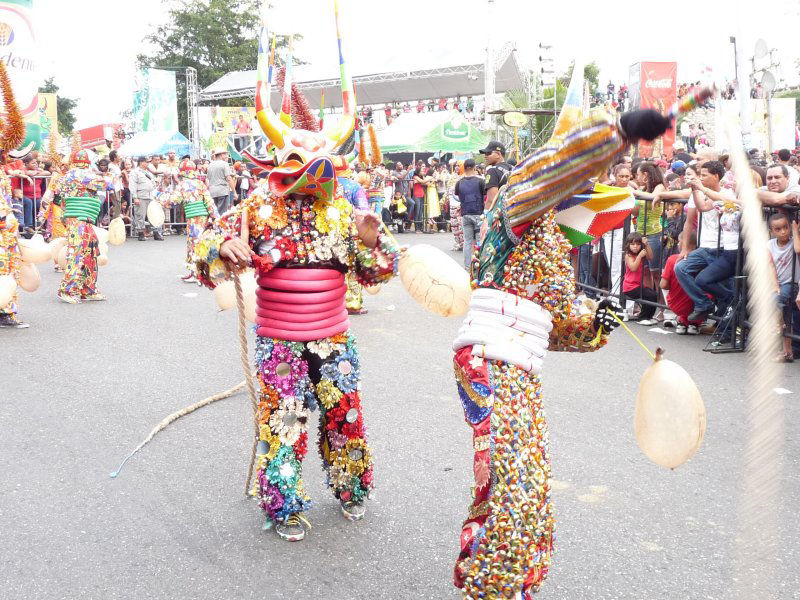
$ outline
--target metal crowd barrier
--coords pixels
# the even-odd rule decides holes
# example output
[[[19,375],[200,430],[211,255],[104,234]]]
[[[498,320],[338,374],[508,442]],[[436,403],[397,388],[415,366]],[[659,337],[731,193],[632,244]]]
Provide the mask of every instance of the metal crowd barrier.
[[[624,241],[630,232],[635,230],[630,216],[621,228],[609,232],[594,242],[578,247],[576,274],[576,284],[588,295],[615,298],[624,308],[629,302],[654,306],[660,309],[669,310],[665,298],[665,292],[659,288],[660,275],[669,256],[681,251],[677,243],[670,248],[664,246],[664,229],[661,230],[662,248],[659,264],[649,266],[653,274],[652,289],[656,292],[658,300],[654,302],[643,298],[640,292],[637,298],[623,293],[623,281],[626,270],[624,251]],[[732,313],[728,319],[712,315],[708,317],[718,323],[717,330],[705,350],[712,353],[744,351],[750,327],[747,308],[747,276],[744,269],[744,253],[740,232],[735,273],[731,278],[733,288]],[[795,303],[797,292],[797,255],[792,262],[792,281],[794,285],[792,292],[790,318],[783,332],[784,336],[800,344],[800,310]],[[790,220],[797,220],[799,207],[764,207],[764,216],[767,224],[771,215],[779,211],[790,212]],[[642,224],[640,231],[647,231],[649,217],[647,207],[651,201],[645,201],[645,209],[638,217]],[[702,233],[702,213],[698,212],[696,238],[698,249]],[[716,252],[721,250],[721,228],[718,227]],[[730,342],[712,344],[728,334],[730,334]],[[685,205],[686,201],[671,200],[667,202],[679,202]]]

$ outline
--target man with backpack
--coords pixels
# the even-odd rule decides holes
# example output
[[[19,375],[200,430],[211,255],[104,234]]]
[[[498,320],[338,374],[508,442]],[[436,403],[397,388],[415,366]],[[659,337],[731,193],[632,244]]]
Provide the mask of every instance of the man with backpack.
[[[455,193],[461,204],[461,218],[464,235],[464,244],[463,248],[465,268],[469,271],[472,254],[478,239],[484,207],[484,198],[486,191],[485,181],[476,173],[476,162],[472,159],[467,159],[464,163],[464,176],[455,184]]]

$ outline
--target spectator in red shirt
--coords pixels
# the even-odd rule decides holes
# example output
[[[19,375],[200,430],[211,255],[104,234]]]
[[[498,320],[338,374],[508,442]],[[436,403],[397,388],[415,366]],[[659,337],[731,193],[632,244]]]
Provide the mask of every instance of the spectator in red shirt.
[[[440,98],[438,102],[438,109],[439,111],[443,111],[447,109],[447,99],[445,98]]]
[[[693,302],[681,286],[675,273],[675,266],[692,248],[687,246],[686,253],[672,254],[667,260],[661,275],[659,287],[668,292],[666,300],[668,308],[677,315],[678,321],[676,328],[676,333],[682,335],[698,335],[702,320],[689,323],[688,316],[693,311]],[[686,236],[689,240],[690,247],[692,236]]]
[[[36,225],[36,215],[38,214],[41,204],[41,199],[44,193],[46,182],[44,178],[49,175],[48,171],[40,169],[38,160],[30,154],[23,160],[24,170],[27,176],[21,180],[21,185],[23,200],[24,233],[29,237],[33,235]]]

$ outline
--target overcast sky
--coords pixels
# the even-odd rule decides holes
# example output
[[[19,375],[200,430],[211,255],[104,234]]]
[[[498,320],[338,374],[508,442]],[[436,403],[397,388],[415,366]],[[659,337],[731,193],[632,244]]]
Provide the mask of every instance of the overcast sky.
[[[494,0],[493,45],[514,41],[522,64],[535,67],[539,42],[552,45],[557,70],[563,70],[578,52],[600,65],[602,85],[610,78],[617,84],[627,79],[628,65],[643,60],[679,62],[679,81],[697,80],[704,67],[711,67],[717,76],[733,78],[733,50],[728,37],[734,34],[749,58],[757,38],[764,38],[783,65],[777,76],[790,84],[798,84],[796,61],[800,55],[800,44],[796,31],[800,18],[800,0],[725,1],[715,0],[685,4],[641,3],[601,3],[594,0],[575,0],[571,2],[534,2],[530,0]],[[136,54],[147,50],[142,38],[166,18],[170,0],[34,0],[35,25],[40,49],[39,65],[42,79],[52,74],[65,95],[79,98],[78,127],[117,121],[120,113],[131,105]],[[443,59],[452,59],[454,64],[477,62],[487,47],[487,0],[460,0],[453,2],[362,0],[339,0],[343,21],[345,55],[353,75],[406,66],[411,69],[439,66]],[[295,31],[304,35],[295,52],[301,58],[335,77],[337,70],[331,0],[275,0],[271,26],[282,32]]]

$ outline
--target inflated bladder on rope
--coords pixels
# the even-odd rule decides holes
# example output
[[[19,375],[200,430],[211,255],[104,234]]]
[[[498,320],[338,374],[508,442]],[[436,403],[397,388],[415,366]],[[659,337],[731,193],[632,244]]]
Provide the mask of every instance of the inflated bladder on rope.
[[[41,234],[36,234],[30,239],[19,238],[18,243],[22,260],[29,263],[36,264],[47,262],[52,256],[48,245],[44,240]]]
[[[654,363],[646,370],[641,379],[637,396],[634,423],[635,434],[640,448],[649,459],[659,465],[671,469],[678,467],[694,455],[702,443],[706,425],[706,411],[699,391],[689,374],[678,364],[662,358],[663,353],[659,349]]]
[[[376,295],[380,292],[382,288],[382,284],[378,284],[376,285],[368,286],[364,286],[364,288],[368,294],[372,295]]]
[[[155,201],[150,201],[146,213],[147,219],[153,227],[160,227],[165,221],[165,213],[163,208],[159,202]]]
[[[122,245],[126,239],[126,231],[124,222],[121,217],[116,217],[110,221],[108,229],[108,243],[117,246]]]
[[[18,280],[18,286],[27,292],[35,292],[40,287],[41,281],[40,275],[38,269],[35,264],[31,263],[23,262],[20,268]]]
[[[0,276],[0,308],[6,307],[12,300],[17,288],[17,283],[13,276],[9,275]]]
[[[417,244],[405,250],[399,261],[398,270],[402,283],[413,299],[430,311],[445,317],[458,316],[465,314],[468,308],[471,292],[469,276],[466,272],[455,260],[439,249],[426,244]]]
[[[107,265],[109,261],[108,256],[107,254],[101,253],[100,255],[99,253],[97,260],[97,264],[100,266],[105,266]]]
[[[99,244],[103,245],[108,243],[109,237],[109,232],[102,228],[93,225],[92,227],[98,240]]]
[[[54,261],[57,261],[61,248],[65,246],[67,241],[66,238],[59,237],[53,239],[48,243],[48,247],[50,251],[51,257]]]
[[[248,269],[239,274],[243,297],[245,318],[249,321],[255,323],[256,317],[256,291],[258,287],[254,270]],[[214,289],[214,296],[218,306],[221,311],[228,310],[236,306],[236,294],[233,279],[218,284]]]

